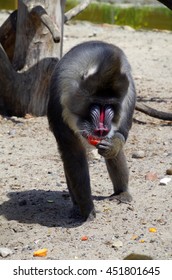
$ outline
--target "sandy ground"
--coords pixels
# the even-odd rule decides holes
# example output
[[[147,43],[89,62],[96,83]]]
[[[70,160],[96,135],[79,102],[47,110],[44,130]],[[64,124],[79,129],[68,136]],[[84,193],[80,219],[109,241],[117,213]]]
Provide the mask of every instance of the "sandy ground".
[[[68,194],[61,161],[57,151],[55,140],[49,129],[46,117],[26,119],[13,117],[9,118],[0,117],[0,247],[10,248],[11,252],[5,259],[33,259],[33,251],[44,247],[48,249],[47,259],[122,259],[130,253],[148,254],[155,259],[172,259],[172,181],[165,185],[160,185],[160,179],[165,177],[172,178],[172,176],[166,174],[166,170],[172,167],[172,136],[171,123],[154,119],[136,111],[135,120],[125,148],[130,172],[130,188],[133,198],[131,205],[119,204],[115,201],[109,201],[108,197],[112,192],[112,186],[105,167],[103,159],[93,155],[90,160],[90,169],[92,185],[92,192],[96,209],[99,211],[95,220],[89,223],[79,224],[69,218],[69,214],[72,204]],[[102,40],[113,43],[122,48],[127,55],[132,67],[137,90],[138,99],[142,99],[147,104],[160,110],[172,112],[172,33],[168,32],[146,31],[135,31],[129,27],[123,28],[106,25],[94,25],[87,23],[77,23],[79,24],[65,26],[64,52],[65,52],[77,43],[93,39]],[[145,152],[143,158],[132,158],[133,154],[139,151]],[[152,179],[144,177],[150,172],[155,174]],[[155,228],[157,232],[149,232],[150,227]],[[85,241],[80,240],[84,236],[89,238]]]

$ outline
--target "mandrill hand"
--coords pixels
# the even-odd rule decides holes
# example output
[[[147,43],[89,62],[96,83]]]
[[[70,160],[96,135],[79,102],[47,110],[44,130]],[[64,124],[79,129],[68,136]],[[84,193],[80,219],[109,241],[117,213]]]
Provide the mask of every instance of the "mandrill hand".
[[[96,145],[97,150],[98,148],[98,153],[103,156],[103,157],[107,159],[111,159],[117,156],[118,152],[122,149],[125,143],[125,139],[123,135],[121,133],[117,132],[117,134],[116,132],[112,138],[110,138],[102,139],[99,144]]]

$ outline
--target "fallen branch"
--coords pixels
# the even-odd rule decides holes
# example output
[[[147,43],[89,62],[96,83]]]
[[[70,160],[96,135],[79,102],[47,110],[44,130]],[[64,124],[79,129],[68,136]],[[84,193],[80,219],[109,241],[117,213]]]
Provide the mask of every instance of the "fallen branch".
[[[92,1],[93,0],[84,0],[86,1],[82,1],[82,3],[81,3],[72,9],[65,13],[64,18],[64,22],[66,22],[70,20],[77,15],[83,11]]]
[[[137,102],[136,103],[135,110],[136,108],[136,110],[146,114],[152,117],[168,121],[172,121],[172,113],[170,113],[159,111],[148,106],[141,103],[141,104]]]

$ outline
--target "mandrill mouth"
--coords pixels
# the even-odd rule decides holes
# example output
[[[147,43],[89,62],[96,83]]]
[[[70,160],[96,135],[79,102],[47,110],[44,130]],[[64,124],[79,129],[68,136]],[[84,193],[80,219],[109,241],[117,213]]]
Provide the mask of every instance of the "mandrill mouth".
[[[87,140],[89,144],[95,146],[99,144],[101,140],[100,138],[96,138],[90,135],[90,136],[87,137]]]
[[[101,142],[102,138],[98,137],[95,136],[87,133],[84,132],[86,131],[82,132],[82,136],[86,139],[89,144],[95,146],[99,144]]]
[[[94,105],[92,109],[91,110],[91,115],[93,124],[95,128],[94,129],[94,133],[95,137],[102,138],[106,136],[110,132],[111,126],[111,122],[114,116],[114,112],[111,106],[109,105],[106,106]]]

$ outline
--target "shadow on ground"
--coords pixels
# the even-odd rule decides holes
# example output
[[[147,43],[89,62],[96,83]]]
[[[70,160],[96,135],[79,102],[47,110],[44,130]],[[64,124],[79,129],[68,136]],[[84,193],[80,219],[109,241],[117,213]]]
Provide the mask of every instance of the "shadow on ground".
[[[9,200],[0,205],[0,215],[4,215],[7,220],[15,220],[21,223],[33,224],[38,224],[49,227],[73,227],[80,226],[83,222],[82,218],[76,217],[77,218],[70,217],[70,212],[72,208],[72,203],[68,192],[55,191],[33,190],[28,191],[18,192],[11,192],[8,194]],[[97,196],[92,199],[98,200],[102,200],[107,197],[101,196]]]

